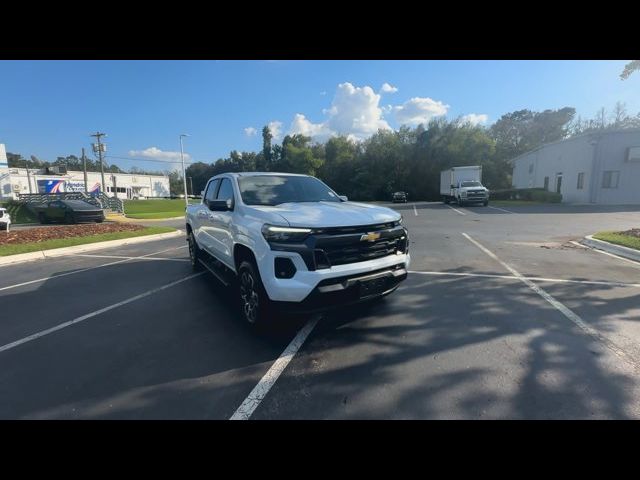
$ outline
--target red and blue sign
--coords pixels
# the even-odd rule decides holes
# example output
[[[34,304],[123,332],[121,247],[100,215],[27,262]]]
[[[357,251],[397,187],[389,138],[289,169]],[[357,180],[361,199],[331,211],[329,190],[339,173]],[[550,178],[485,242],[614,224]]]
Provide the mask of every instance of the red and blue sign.
[[[39,193],[61,193],[64,191],[63,186],[65,182],[64,180],[38,180],[38,189]]]

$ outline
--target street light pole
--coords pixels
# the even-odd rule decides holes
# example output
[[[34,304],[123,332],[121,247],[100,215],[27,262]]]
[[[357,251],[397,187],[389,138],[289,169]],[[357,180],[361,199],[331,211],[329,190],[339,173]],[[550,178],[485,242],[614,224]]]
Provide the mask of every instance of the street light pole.
[[[186,184],[186,173],[184,161],[184,160],[183,137],[187,137],[190,135],[186,134],[181,134],[180,137],[181,155],[183,179],[184,188],[185,202],[185,206],[188,207],[187,182]]]

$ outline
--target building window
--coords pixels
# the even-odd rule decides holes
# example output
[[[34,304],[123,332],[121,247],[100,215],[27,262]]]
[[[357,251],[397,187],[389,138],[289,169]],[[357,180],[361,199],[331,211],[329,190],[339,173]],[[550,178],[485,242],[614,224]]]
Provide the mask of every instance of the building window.
[[[577,185],[577,189],[580,190],[584,188],[584,178],[585,174],[584,172],[580,172],[579,174],[578,172]]]
[[[529,166],[529,174],[532,174],[534,169],[534,165],[532,162]]]
[[[548,191],[549,183],[549,177],[547,176],[545,177],[544,178],[544,189]]]
[[[602,188],[618,188],[619,180],[619,171],[604,171],[603,174],[602,184]]]

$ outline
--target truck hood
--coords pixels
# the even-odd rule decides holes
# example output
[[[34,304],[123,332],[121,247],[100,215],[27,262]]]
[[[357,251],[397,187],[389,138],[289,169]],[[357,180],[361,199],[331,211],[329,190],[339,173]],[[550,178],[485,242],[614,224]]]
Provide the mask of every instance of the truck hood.
[[[251,208],[267,213],[276,214],[285,219],[290,226],[319,228],[348,226],[369,225],[396,221],[400,219],[400,214],[389,208],[353,202],[304,202],[302,203],[287,203],[276,206],[255,206]]]

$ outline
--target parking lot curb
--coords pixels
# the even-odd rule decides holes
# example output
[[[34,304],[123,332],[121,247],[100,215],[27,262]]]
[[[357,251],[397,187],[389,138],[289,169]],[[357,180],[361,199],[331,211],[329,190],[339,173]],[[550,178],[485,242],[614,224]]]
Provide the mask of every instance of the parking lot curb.
[[[590,234],[583,239],[581,243],[592,248],[604,251],[611,254],[626,258],[640,263],[640,251],[630,248],[595,239]]]
[[[178,231],[116,240],[107,241],[54,249],[26,253],[0,257],[0,266],[10,265],[42,259],[57,257],[98,250],[113,247],[141,243],[178,237],[184,235],[184,230],[176,230]]]

